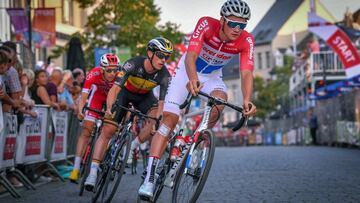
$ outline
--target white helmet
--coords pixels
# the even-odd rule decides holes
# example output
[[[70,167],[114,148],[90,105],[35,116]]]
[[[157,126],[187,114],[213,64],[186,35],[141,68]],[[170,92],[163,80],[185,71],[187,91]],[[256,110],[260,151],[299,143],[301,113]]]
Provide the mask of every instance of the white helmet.
[[[105,67],[111,66],[115,66],[120,67],[120,61],[116,54],[110,53],[106,53],[101,56],[100,62],[100,66]]]
[[[231,15],[249,20],[251,16],[250,8],[249,7],[247,3],[241,0],[227,0],[223,5],[221,9],[221,16],[225,16],[226,17]]]

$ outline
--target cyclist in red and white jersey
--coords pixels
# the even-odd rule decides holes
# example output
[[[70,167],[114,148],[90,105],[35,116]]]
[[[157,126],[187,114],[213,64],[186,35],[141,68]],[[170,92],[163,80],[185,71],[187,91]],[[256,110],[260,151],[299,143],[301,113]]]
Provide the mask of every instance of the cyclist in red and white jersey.
[[[227,0],[223,5],[220,12],[221,16],[220,21],[210,17],[203,17],[198,22],[190,40],[188,49],[179,62],[176,74],[172,79],[165,99],[163,121],[152,140],[147,169],[147,174],[144,182],[139,189],[139,195],[152,198],[154,190],[155,173],[159,160],[163,153],[168,140],[168,135],[172,132],[178,121],[180,112],[179,105],[184,102],[189,90],[193,95],[197,95],[200,90],[213,96],[227,100],[226,87],[222,79],[222,67],[228,63],[234,56],[240,54],[241,88],[242,86],[244,115],[249,116],[256,114],[256,107],[251,101],[253,81],[253,65],[254,43],[253,36],[244,30],[250,17],[250,8],[243,0]],[[209,125],[210,129],[216,122],[219,113],[223,110],[223,106],[217,106],[218,111],[212,111]]]
[[[116,76],[119,74],[118,70],[120,66],[120,61],[116,55],[111,53],[102,55],[100,62],[100,67],[95,67],[87,74],[85,82],[82,91],[81,98],[79,102],[79,108],[78,119],[83,120],[82,125],[82,131],[80,136],[78,139],[73,170],[68,178],[72,182],[77,182],[79,178],[81,160],[84,153],[86,147],[89,141],[91,133],[95,125],[95,120],[101,116],[96,113],[91,111],[86,111],[84,116],[81,110],[82,110],[87,100],[87,102],[89,107],[98,110],[102,112],[103,106],[106,102],[107,95],[109,91],[113,85],[115,81]]]

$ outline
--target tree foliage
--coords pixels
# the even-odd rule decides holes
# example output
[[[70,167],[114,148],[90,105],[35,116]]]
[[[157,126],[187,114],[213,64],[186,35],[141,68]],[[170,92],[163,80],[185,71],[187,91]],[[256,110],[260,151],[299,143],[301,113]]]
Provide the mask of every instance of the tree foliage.
[[[108,30],[107,25],[112,24],[119,25],[120,29],[116,34],[116,38],[115,45],[118,47],[123,46],[130,47],[132,55],[146,54],[145,53],[147,42],[154,37],[161,36],[168,38],[175,44],[181,41],[183,34],[178,30],[179,26],[168,21],[165,25],[159,25],[161,9],[154,4],[154,0],[104,0],[100,2],[95,0],[76,0],[80,5],[81,8],[95,7],[92,14],[88,16],[88,20],[85,31],[84,33],[76,33],[77,36],[80,37],[83,43],[83,47],[86,47],[85,52],[86,61],[88,62],[87,66],[92,66],[93,61],[93,51],[95,47],[111,47],[112,43],[109,30]],[[104,40],[104,36],[107,36],[108,40]]]
[[[277,108],[279,107],[283,109],[287,104],[287,100],[289,92],[289,81],[291,74],[291,67],[292,61],[288,58],[285,60],[287,61],[284,67],[277,67],[273,70],[276,76],[276,80],[271,80],[267,82],[261,77],[255,77],[254,82],[255,99],[254,101],[258,108],[257,115],[261,118],[266,118],[272,112],[278,110]]]

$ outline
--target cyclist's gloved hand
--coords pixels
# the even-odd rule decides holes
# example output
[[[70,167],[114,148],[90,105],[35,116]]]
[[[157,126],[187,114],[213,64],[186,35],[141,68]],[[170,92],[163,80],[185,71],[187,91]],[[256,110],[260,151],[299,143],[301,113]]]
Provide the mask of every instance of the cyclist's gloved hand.
[[[107,109],[104,116],[104,119],[111,119],[111,121],[114,117],[115,113],[116,112],[112,113],[111,110]]]
[[[246,115],[247,117],[255,115],[257,110],[256,106],[251,102],[249,101],[244,101],[243,107],[244,111],[243,113],[245,117]]]
[[[189,82],[187,84],[187,88],[189,92],[192,92],[190,93],[194,96],[196,96],[202,87],[203,86],[200,82],[199,80],[195,79],[193,80],[189,80]]]
[[[81,112],[80,111],[77,115],[77,117],[81,122],[84,118],[84,114]]]

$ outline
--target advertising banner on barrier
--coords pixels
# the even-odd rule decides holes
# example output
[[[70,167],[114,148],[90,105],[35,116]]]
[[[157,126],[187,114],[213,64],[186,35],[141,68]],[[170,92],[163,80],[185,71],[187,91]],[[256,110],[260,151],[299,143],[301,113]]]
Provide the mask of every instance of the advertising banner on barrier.
[[[44,107],[34,107],[33,110],[38,114],[37,118],[33,118],[29,116],[25,116],[23,124],[21,124],[19,134],[17,141],[16,163],[40,162],[45,160],[45,147],[47,131],[48,121],[48,108]]]
[[[0,147],[0,168],[8,167],[13,165],[14,163],[16,145],[17,127],[17,116],[9,113],[4,113],[4,120],[5,128],[1,136],[0,141],[1,146]]]
[[[348,121],[337,121],[336,125],[337,133],[336,141],[339,143],[346,143],[348,144],[360,146],[360,124],[356,122]]]
[[[68,112],[58,112],[54,111],[52,115],[52,118],[55,129],[55,136],[51,154],[51,160],[65,159],[66,157],[67,134],[68,130]]]
[[[2,108],[0,108],[0,133],[3,131],[4,127],[4,122]],[[0,106],[2,106],[2,102],[0,100]]]

